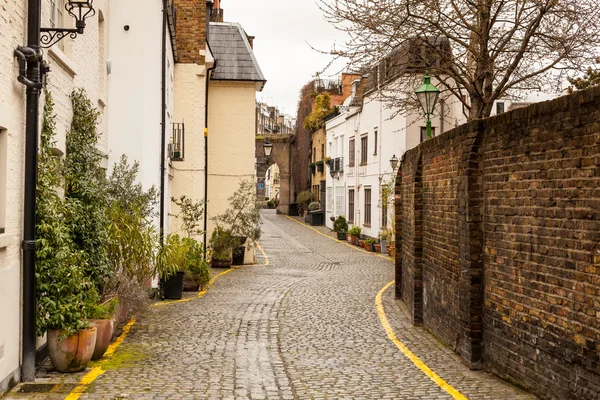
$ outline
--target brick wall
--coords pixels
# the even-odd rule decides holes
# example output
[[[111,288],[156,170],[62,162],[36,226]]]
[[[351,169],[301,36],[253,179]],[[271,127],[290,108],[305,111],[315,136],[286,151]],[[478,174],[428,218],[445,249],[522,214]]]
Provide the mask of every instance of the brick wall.
[[[533,391],[545,398],[570,399],[597,399],[600,395],[600,194],[600,89],[594,89],[479,121],[474,121],[433,139],[406,153],[399,171],[396,192],[397,254],[396,265],[397,293],[409,306],[415,323],[421,323],[454,349],[473,368],[484,368]]]
[[[195,63],[200,65],[204,64],[205,58],[202,52],[206,49],[206,0],[175,0],[175,5],[177,12],[177,42],[179,62],[186,64]]]

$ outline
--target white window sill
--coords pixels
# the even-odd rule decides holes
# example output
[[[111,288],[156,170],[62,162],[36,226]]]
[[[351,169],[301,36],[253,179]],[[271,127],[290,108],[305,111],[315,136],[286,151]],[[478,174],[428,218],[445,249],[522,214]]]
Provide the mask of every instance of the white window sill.
[[[58,48],[53,47],[48,50],[49,54],[54,61],[59,65],[68,73],[73,77],[77,76],[72,60]]]
[[[3,249],[10,246],[18,243],[19,237],[16,235],[12,234],[8,234],[4,233],[6,234],[0,234],[0,249]]]

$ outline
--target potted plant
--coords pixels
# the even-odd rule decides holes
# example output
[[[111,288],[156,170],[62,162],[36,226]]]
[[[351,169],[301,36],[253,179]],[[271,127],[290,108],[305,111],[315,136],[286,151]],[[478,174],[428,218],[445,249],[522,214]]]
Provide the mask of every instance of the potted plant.
[[[217,226],[211,238],[212,255],[210,260],[216,260],[216,264],[221,264],[221,266],[230,266],[233,258],[233,250],[242,251],[244,255],[238,255],[244,263],[246,247],[255,243],[261,237],[260,220],[260,206],[256,201],[255,187],[251,181],[246,180],[241,182],[237,190],[229,199],[229,208],[222,214],[217,216],[212,219]],[[224,265],[227,261],[225,260],[229,260],[229,265]]]
[[[378,253],[381,253],[381,244],[379,243],[375,243],[374,246],[374,251]]]
[[[350,234],[351,238],[351,243],[357,245],[358,245],[358,241],[361,233],[361,228],[357,226],[355,226],[351,228],[348,233]]]
[[[317,168],[318,173],[319,172],[323,172],[324,170],[324,161],[322,160],[320,160],[315,163]]]
[[[364,249],[365,247],[365,239],[363,239],[359,238],[358,244],[359,242],[359,247]]]
[[[53,110],[54,104],[51,94],[46,91],[38,164],[38,180],[36,190],[36,236],[37,240],[35,269],[36,281],[36,334],[40,337],[47,333],[49,355],[55,369],[62,372],[75,372],[85,369],[92,356],[96,339],[97,329],[88,325],[85,304],[86,293],[94,285],[85,273],[85,255],[78,249],[73,239],[73,228],[71,224],[73,209],[72,204],[59,194],[58,189],[64,187],[65,181],[62,174],[63,168],[62,161],[53,154],[52,149],[55,145],[56,117]]]
[[[92,289],[89,293],[86,303],[87,313],[90,325],[96,327],[97,331],[96,340],[91,360],[96,360],[101,359],[108,347],[111,341],[114,329],[114,325],[115,321],[113,317],[119,302],[118,298],[115,297],[102,301],[96,290]]]
[[[337,239],[340,240],[345,240],[347,236],[348,226],[347,222],[345,218],[345,217],[340,215],[334,220],[333,229],[337,234]]]
[[[186,248],[186,256],[184,268],[184,282],[183,291],[198,291],[200,288],[205,286],[210,280],[210,271],[207,263],[203,258],[204,251],[202,245],[194,239],[190,238],[184,238],[183,241]]]
[[[160,283],[161,295],[163,299],[173,299],[177,300],[182,298],[183,292],[183,282],[185,273],[183,269],[186,263],[187,253],[187,248],[179,236],[175,234],[171,234],[166,237],[165,244],[161,247],[157,253],[156,272],[160,279]]]
[[[384,229],[380,232],[379,236],[381,245],[380,247],[382,252],[387,251],[387,246],[389,242],[389,239],[391,234],[389,230],[388,229]]]
[[[303,191],[298,194],[297,198],[298,212],[300,216],[305,216],[308,210],[308,206],[314,199],[314,194],[310,191],[306,190],[308,191]]]
[[[394,242],[390,242],[387,246],[387,251],[389,256],[393,258],[395,257],[395,244]]]
[[[375,251],[375,239],[369,238],[365,240],[365,250],[372,252]]]

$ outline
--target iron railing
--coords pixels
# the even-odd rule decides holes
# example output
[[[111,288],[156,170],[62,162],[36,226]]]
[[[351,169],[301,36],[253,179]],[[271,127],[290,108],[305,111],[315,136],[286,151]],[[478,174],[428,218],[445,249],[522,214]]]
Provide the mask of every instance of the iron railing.
[[[185,128],[184,123],[172,123],[173,129],[172,128],[171,139],[169,145],[169,158],[173,161],[184,161],[184,155],[185,133]]]

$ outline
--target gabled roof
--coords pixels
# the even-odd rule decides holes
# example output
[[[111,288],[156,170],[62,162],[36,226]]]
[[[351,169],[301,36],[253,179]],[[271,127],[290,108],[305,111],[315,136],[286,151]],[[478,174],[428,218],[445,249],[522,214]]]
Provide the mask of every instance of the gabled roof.
[[[211,22],[209,32],[209,44],[217,64],[211,80],[260,82],[259,90],[261,90],[266,80],[254,55],[246,34],[242,27],[238,23],[222,22]]]

